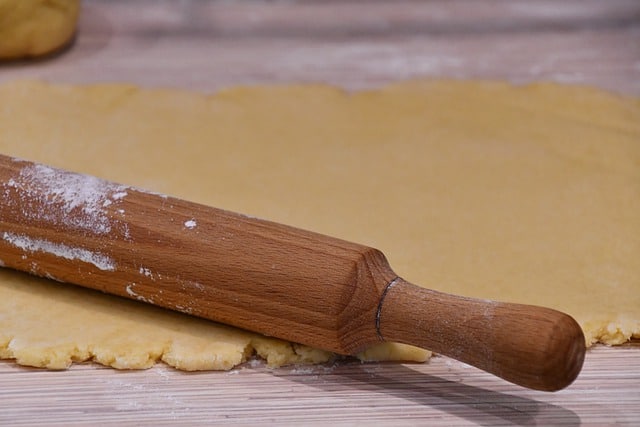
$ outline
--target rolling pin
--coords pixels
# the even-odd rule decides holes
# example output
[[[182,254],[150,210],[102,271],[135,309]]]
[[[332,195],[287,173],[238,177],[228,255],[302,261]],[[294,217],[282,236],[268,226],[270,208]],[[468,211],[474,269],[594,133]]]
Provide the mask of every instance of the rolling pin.
[[[568,386],[580,372],[585,354],[585,339],[580,327],[571,316],[548,308],[456,296],[416,286],[397,276],[379,250],[350,242],[256,218],[174,198],[27,161],[0,155],[0,259],[7,267],[133,299],[268,335],[345,355],[354,354],[374,344],[386,341],[410,344],[465,362],[516,384],[537,390],[554,391]]]

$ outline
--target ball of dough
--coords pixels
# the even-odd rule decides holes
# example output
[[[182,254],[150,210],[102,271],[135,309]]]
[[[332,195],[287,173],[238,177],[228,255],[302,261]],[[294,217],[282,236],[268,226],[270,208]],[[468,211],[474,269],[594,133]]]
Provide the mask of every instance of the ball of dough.
[[[65,45],[72,37],[75,31],[80,5],[80,0],[0,0],[0,59],[12,59],[32,57],[48,54]]]

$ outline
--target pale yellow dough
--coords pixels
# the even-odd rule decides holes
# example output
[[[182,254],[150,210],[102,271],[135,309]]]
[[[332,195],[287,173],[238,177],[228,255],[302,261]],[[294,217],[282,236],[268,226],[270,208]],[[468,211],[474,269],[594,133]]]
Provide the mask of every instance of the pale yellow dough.
[[[640,101],[586,88],[542,84],[519,87],[496,83],[462,82],[415,82],[354,94],[323,86],[244,87],[225,90],[214,96],[167,90],[144,90],[122,85],[75,87],[19,82],[0,86],[0,152],[10,154],[357,241],[384,250],[397,273],[414,283],[457,294],[550,306],[573,314],[585,329],[588,342],[622,343],[640,332]],[[91,359],[119,368],[142,368],[161,360],[181,369],[226,369],[245,360],[254,350],[274,364],[326,361],[329,354],[66,285],[35,278],[0,269],[0,356],[34,366],[65,367],[73,360]],[[360,356],[364,359],[425,359],[429,353],[404,346],[375,348]]]
[[[12,59],[39,56],[47,54],[60,48],[69,42],[75,32],[80,6],[80,0],[0,0],[0,59]]]

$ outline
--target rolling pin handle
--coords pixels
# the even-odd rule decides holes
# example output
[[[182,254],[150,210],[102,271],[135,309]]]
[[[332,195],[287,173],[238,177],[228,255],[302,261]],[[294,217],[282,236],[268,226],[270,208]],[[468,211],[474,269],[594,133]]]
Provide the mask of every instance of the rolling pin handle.
[[[516,384],[542,391],[557,391],[571,384],[580,372],[585,356],[585,340],[582,330],[575,320],[568,315],[552,309],[528,305],[498,302],[451,295],[415,286],[399,278],[391,282],[383,294],[377,317],[377,331],[385,341],[394,341],[422,347],[477,367]]]

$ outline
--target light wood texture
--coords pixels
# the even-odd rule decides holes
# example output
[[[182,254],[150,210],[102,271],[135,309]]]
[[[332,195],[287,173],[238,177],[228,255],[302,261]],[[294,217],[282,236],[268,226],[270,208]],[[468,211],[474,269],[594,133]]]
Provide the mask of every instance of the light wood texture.
[[[636,426],[640,417],[640,360],[637,348],[600,348],[589,351],[581,375],[571,387],[556,393],[538,392],[513,386],[484,372],[444,357],[435,357],[427,365],[365,364],[354,361],[314,367],[293,367],[271,370],[258,363],[251,363],[229,372],[183,373],[161,365],[146,371],[123,372],[89,364],[75,365],[68,371],[45,371],[21,367],[8,363],[0,363],[0,424],[14,427],[36,425],[61,426],[94,425],[274,425],[361,425],[372,422],[376,425],[482,426]]]
[[[419,288],[397,277],[380,251],[323,235],[166,196],[138,190],[86,176],[0,155],[0,254],[7,267],[119,295],[272,336],[343,354],[355,354],[383,340],[419,346],[460,360],[526,387],[552,392],[568,386],[579,373],[585,355],[585,339],[578,324],[568,315],[546,308],[461,297]],[[94,262],[98,256],[107,267]]]
[[[629,95],[640,95],[640,4],[635,0],[504,1],[500,0],[363,2],[306,1],[302,2],[225,1],[85,0],[77,39],[72,48],[52,60],[0,65],[0,81],[37,78],[62,83],[128,82],[144,86],[167,86],[211,92],[230,85],[268,83],[325,82],[351,89],[374,87],[401,78],[467,78],[502,79],[518,83],[543,80],[595,86]],[[150,371],[120,372],[90,365],[77,366],[65,373],[19,368],[11,362],[0,362],[0,425],[82,425],[237,424],[268,423],[353,425],[368,422],[398,425],[637,425],[640,418],[640,347],[589,349],[582,373],[571,387],[553,394],[525,390],[446,358],[436,358],[424,365],[340,365],[332,372],[289,368],[273,371],[248,366],[237,374],[215,373],[183,374],[161,366]]]

